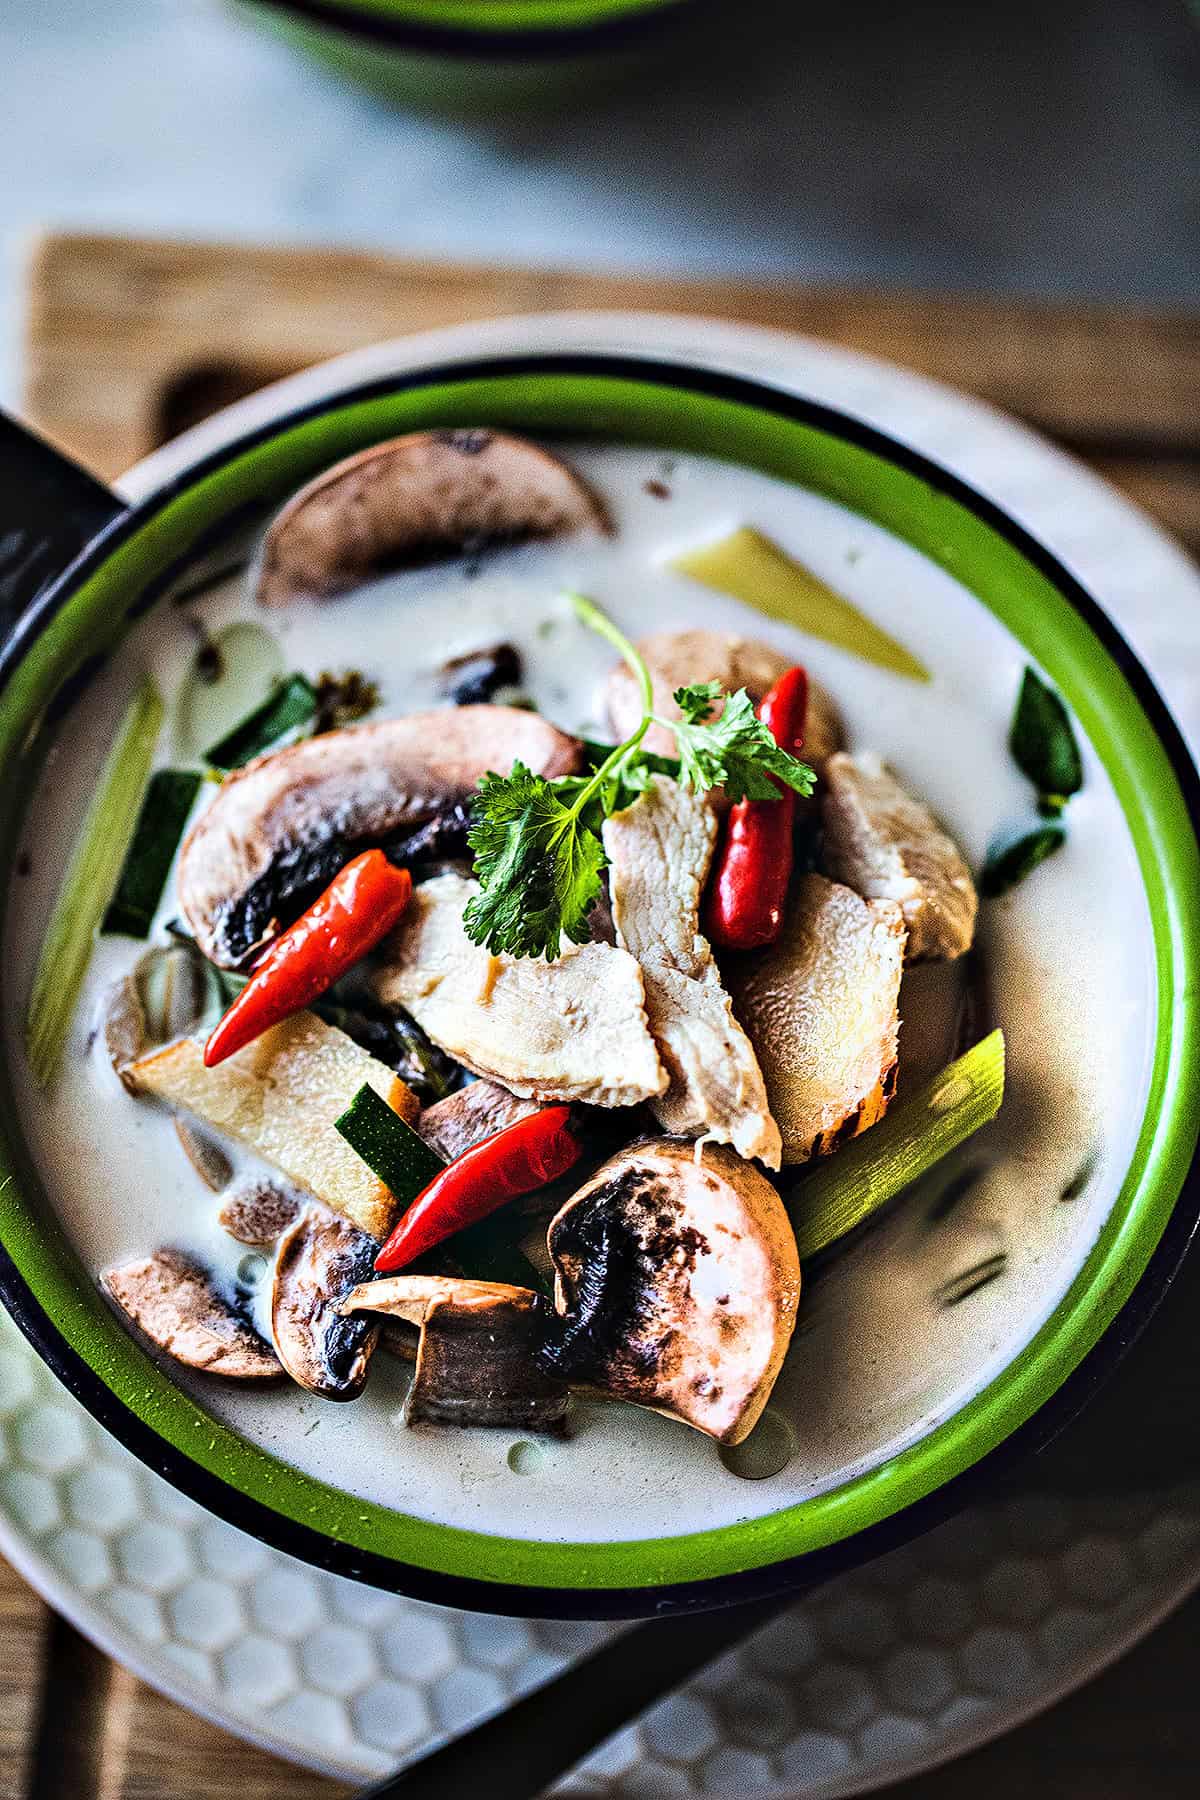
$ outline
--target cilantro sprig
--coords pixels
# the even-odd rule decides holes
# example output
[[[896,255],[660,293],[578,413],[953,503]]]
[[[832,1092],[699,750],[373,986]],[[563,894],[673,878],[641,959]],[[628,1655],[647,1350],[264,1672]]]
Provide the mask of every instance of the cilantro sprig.
[[[697,793],[721,785],[731,799],[776,800],[782,782],[803,796],[812,793],[814,771],[779,748],[743,688],[729,697],[719,718],[712,717],[723,690],[717,681],[681,688],[673,695],[683,717],[670,721],[655,714],[651,673],[633,644],[597,606],[578,595],[570,597],[577,617],[615,646],[637,678],[643,711],[636,730],[612,749],[593,747],[600,761],[589,775],[546,779],[517,761],[508,775],[486,774],[475,797],[470,838],[480,890],[464,911],[464,927],[472,941],[497,953],[554,960],[564,939],[578,943],[588,938],[587,915],[599,894],[606,858],[599,832],[604,819],[632,802],[656,772],[668,772]],[[677,764],[642,750],[642,740],[655,722],[673,731],[679,755]]]

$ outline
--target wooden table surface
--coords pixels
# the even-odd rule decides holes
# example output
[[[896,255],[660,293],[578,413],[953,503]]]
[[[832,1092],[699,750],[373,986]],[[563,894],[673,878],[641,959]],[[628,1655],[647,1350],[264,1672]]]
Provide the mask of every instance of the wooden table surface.
[[[101,475],[113,476],[178,430],[263,383],[339,351],[426,326],[509,313],[616,305],[721,316],[796,329],[905,364],[973,392],[1034,424],[1103,472],[1200,553],[1200,317],[1154,310],[770,285],[764,287],[406,263],[371,255],[224,247],[58,235],[38,245],[30,265],[25,402],[28,417]],[[155,1693],[82,1640],[0,1561],[0,1800],[335,1800],[350,1790],[239,1743]],[[889,1800],[1194,1800],[1200,1793],[1200,1594],[1120,1663],[1034,1721],[944,1769],[889,1789]],[[1086,1479],[1108,1442],[1169,1445],[1180,1418],[1196,1427],[1192,1296],[1172,1301],[1166,1325],[1180,1348],[1163,1359],[1180,1385],[1161,1384],[1151,1416],[1131,1380],[1059,1458],[1064,1479]]]

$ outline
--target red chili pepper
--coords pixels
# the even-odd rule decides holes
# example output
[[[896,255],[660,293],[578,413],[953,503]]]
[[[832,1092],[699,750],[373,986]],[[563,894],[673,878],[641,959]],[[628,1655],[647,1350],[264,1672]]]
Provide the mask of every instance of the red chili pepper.
[[[441,1172],[412,1202],[384,1244],[374,1264],[376,1271],[386,1274],[402,1268],[455,1233],[482,1220],[510,1200],[530,1192],[564,1174],[581,1156],[583,1148],[569,1128],[570,1108],[566,1104],[547,1107],[520,1120],[469,1149]]]
[[[769,801],[742,800],[731,807],[717,857],[704,923],[710,940],[722,949],[746,950],[771,944],[779,937],[792,869],[796,794],[780,782],[780,799]],[[760,703],[757,713],[782,749],[795,756],[803,749],[807,707],[807,677],[803,668],[793,667],[784,673]]]
[[[280,1021],[305,1007],[374,947],[401,917],[411,897],[412,881],[408,871],[394,867],[379,849],[372,849],[346,864],[321,896],[264,952],[247,984],[211,1034],[205,1047],[204,1064],[213,1067]]]

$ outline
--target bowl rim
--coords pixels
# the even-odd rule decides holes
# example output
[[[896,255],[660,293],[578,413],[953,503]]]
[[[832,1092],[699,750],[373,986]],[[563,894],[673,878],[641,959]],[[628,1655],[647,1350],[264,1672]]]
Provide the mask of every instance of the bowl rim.
[[[459,60],[496,59],[531,62],[627,49],[670,23],[684,11],[697,11],[712,0],[247,0],[253,6],[295,18],[313,26],[391,50]]]
[[[218,1513],[304,1559],[421,1597],[491,1609],[587,1616],[627,1616],[729,1601],[821,1579],[922,1529],[967,1500],[1002,1460],[1047,1439],[1076,1410],[1148,1319],[1196,1228],[1197,1187],[1194,1132],[1176,1200],[1124,1294],[1112,1289],[1108,1313],[1091,1339],[1024,1417],[1011,1417],[996,1441],[927,1490],[823,1547],[789,1555],[783,1546],[755,1566],[649,1585],[529,1584],[420,1568],[303,1523],[251,1497],[171,1444],[122,1400],[70,1342],[5,1249],[0,1265],[0,1293],[47,1362],[93,1413],[150,1464]],[[280,413],[182,468],[107,528],[41,600],[0,657],[0,689],[13,680],[33,648],[72,597],[129,541],[210,475],[305,424],[379,400],[480,380],[549,378],[622,381],[679,396],[697,395],[817,433],[860,450],[916,479],[935,498],[946,498],[987,527],[1065,599],[1129,688],[1178,789],[1187,825],[1187,857],[1196,865],[1200,783],[1177,730],[1148,676],[1103,612],[1061,564],[1003,510],[927,457],[851,416],[763,381],[682,363],[618,354],[525,352],[408,369],[326,392],[305,405]],[[968,1410],[970,1400],[918,1442],[927,1445]],[[1020,1361],[1016,1357],[983,1390],[988,1395]],[[892,1472],[908,1451],[869,1473]],[[437,1529],[458,1538],[474,1535],[449,1526]],[[589,1546],[568,1547],[585,1563]]]

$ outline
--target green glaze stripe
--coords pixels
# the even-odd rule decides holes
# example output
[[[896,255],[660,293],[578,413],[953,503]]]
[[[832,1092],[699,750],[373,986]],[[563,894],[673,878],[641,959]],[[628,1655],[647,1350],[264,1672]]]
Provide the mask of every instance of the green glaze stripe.
[[[684,5],[690,0],[324,0],[331,7],[351,13],[370,13],[401,24],[414,23],[461,31],[481,30],[521,32],[533,30],[574,30],[621,18],[631,18]]]
[[[9,800],[0,828],[11,844],[17,800],[32,787],[32,724],[82,656],[113,640],[130,599],[201,531],[251,495],[278,498],[342,455],[396,432],[485,422],[520,429],[586,433],[710,453],[798,483],[845,504],[901,537],[954,575],[1003,622],[1063,693],[1108,771],[1135,846],[1152,919],[1159,1014],[1147,1104],[1135,1153],[1112,1213],[1062,1303],[1026,1348],[960,1411],[889,1462],[839,1487],[762,1519],[671,1539],[579,1544],[525,1542],[438,1525],[367,1503],[298,1473],[212,1420],[159,1371],[108,1313],[51,1213],[18,1134],[10,1089],[0,1096],[0,1117],[7,1140],[0,1180],[0,1235],[25,1279],[63,1334],[134,1413],[212,1474],[279,1513],[355,1546],[432,1570],[483,1580],[565,1588],[641,1587],[716,1577],[826,1546],[885,1518],[970,1466],[1030,1417],[1095,1345],[1133,1290],[1165,1226],[1194,1153],[1200,1116],[1200,1062],[1184,1050],[1197,1041],[1200,856],[1171,762],[1116,663],[1055,585],[968,508],[882,456],[822,430],[742,403],[649,382],[538,372],[464,379],[344,404],[243,452],[174,499],[117,549],[35,642],[0,705],[0,760],[27,777],[5,782]]]

